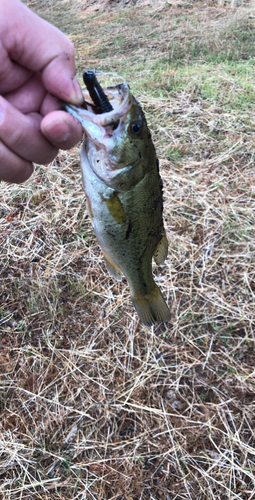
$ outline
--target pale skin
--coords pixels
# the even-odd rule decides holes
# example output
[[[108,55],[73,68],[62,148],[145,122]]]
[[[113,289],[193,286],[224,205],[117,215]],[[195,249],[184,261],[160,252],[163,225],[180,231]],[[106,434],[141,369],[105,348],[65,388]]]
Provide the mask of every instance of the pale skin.
[[[76,76],[74,48],[71,42],[62,32],[33,13],[19,0],[0,0],[0,153],[0,180],[16,183],[21,183],[28,179],[33,171],[33,163],[46,164],[53,160],[59,149],[68,149],[74,146],[82,137],[82,127],[76,119],[61,109],[60,99],[76,105],[82,104],[83,96]]]

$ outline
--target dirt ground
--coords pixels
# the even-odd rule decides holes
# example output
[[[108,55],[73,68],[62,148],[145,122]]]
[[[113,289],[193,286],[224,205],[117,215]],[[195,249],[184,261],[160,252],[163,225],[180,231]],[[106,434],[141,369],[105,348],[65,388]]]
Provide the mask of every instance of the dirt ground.
[[[89,221],[81,181],[78,146],[67,152],[61,151],[51,165],[35,167],[34,176],[21,186],[1,183],[0,217],[0,498],[4,500],[52,499],[123,500],[250,500],[255,498],[255,310],[255,182],[254,159],[255,123],[254,115],[255,11],[253,2],[175,1],[90,1],[34,0],[27,3],[33,10],[63,30],[75,44],[79,80],[85,68],[114,72],[126,80],[145,111],[160,162],[160,169],[164,184],[164,216],[169,246],[168,260],[153,273],[172,311],[171,323],[150,328],[141,324],[134,310],[126,281],[116,282],[108,273]]]

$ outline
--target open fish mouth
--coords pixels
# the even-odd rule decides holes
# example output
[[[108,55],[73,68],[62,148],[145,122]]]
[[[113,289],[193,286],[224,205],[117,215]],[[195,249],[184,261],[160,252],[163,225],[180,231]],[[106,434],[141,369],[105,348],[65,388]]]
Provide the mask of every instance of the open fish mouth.
[[[105,145],[107,149],[111,149],[111,143],[107,139],[113,139],[120,135],[123,130],[123,125],[127,114],[134,98],[130,92],[129,86],[125,83],[122,83],[102,89],[97,79],[94,71],[88,70],[84,72],[83,77],[87,89],[84,93],[84,103],[82,107],[77,107],[73,105],[64,103],[65,109],[77,119],[81,123],[84,130],[87,135],[93,142],[101,145]]]

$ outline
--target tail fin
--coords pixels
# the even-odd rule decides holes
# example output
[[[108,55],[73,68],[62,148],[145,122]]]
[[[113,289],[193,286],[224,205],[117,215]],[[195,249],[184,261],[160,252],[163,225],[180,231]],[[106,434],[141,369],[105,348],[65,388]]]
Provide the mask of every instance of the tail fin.
[[[163,297],[158,287],[155,284],[155,287],[150,294],[147,294],[141,297],[132,297],[132,301],[141,320],[146,326],[151,326],[158,322],[159,323],[166,322],[170,320],[171,316],[170,310],[167,306]]]

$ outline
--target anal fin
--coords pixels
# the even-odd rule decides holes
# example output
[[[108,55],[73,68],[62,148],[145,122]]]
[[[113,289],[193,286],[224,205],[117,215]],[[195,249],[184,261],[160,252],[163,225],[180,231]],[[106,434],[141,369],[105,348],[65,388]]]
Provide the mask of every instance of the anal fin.
[[[162,237],[159,242],[155,252],[153,256],[155,263],[158,265],[162,264],[165,260],[167,256],[168,252],[168,243],[165,232],[163,229],[163,233]]]
[[[104,253],[104,257],[106,264],[107,268],[109,272],[116,280],[121,281],[122,279],[122,274],[121,270],[117,265],[113,263],[111,259]]]

